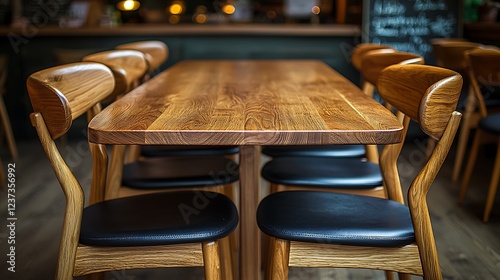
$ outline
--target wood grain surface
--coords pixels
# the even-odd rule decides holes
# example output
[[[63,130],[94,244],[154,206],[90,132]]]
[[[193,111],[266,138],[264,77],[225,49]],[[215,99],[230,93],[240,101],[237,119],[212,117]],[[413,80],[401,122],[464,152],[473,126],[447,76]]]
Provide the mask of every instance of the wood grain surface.
[[[325,64],[319,61],[298,60],[214,61],[185,61],[175,65],[136,89],[107,108],[89,124],[89,140],[96,143],[109,144],[237,145],[249,145],[326,144],[387,144],[402,141],[402,126],[391,113],[375,101],[363,95],[360,89]]]

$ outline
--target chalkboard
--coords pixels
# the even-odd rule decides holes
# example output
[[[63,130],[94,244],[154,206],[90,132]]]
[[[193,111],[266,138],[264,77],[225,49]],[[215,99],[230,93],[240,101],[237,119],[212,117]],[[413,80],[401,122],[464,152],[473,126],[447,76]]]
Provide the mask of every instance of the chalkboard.
[[[431,49],[430,40],[434,38],[452,38],[461,36],[461,14],[462,0],[364,0],[363,23],[363,41],[367,42],[385,44],[389,45],[400,51],[412,52],[420,55],[424,57],[427,64],[435,64],[435,60]]]

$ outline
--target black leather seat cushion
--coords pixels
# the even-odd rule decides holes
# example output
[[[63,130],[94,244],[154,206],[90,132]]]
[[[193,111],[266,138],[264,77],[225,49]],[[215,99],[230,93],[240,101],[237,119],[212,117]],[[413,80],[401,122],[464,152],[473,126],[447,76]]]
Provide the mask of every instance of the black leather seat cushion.
[[[179,156],[220,156],[237,154],[239,151],[239,146],[141,146],[141,154],[146,157],[156,157]]]
[[[488,132],[496,134],[500,134],[500,114],[491,114],[480,120],[479,127],[484,130]]]
[[[488,107],[500,107],[500,87],[498,86],[491,85],[485,86],[487,85],[480,84],[480,90],[484,98],[485,104]]]
[[[261,170],[262,177],[272,183],[294,186],[309,186],[331,188],[350,188],[365,189],[374,188],[382,185],[382,176],[380,170],[379,165],[356,158],[325,158],[303,157],[279,157],[273,159],[265,164]]]
[[[393,247],[404,246],[415,242],[414,232],[408,208],[404,205],[390,200],[364,196],[326,192],[300,191],[286,191],[272,194],[264,198],[258,207],[257,216],[257,222],[260,228],[265,234],[282,239],[295,241],[360,246]]]
[[[285,156],[298,157],[302,156],[307,157],[365,157],[365,147],[361,145],[307,145],[305,146],[266,146],[262,148],[262,153],[271,157],[280,157]]]
[[[150,158],[125,165],[123,170],[122,185],[133,188],[150,189],[159,189],[173,187],[188,187],[211,186],[227,184],[238,180],[239,176],[238,164],[231,160],[221,157],[189,157]]]
[[[238,223],[238,214],[235,206],[230,199],[221,194],[209,192],[182,191],[143,195],[104,201],[85,208],[83,213],[80,236],[80,243],[87,245],[102,246],[144,246],[177,244],[216,240],[228,236],[236,227]]]

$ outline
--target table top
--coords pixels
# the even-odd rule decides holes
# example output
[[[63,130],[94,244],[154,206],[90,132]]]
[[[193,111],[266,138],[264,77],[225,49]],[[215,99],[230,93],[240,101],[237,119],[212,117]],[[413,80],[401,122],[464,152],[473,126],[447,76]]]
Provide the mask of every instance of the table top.
[[[290,145],[313,144],[389,144],[403,141],[402,126],[391,112],[371,98],[363,94],[359,88],[321,61],[313,60],[199,60],[180,62],[156,76],[106,108],[89,123],[89,141],[102,144],[175,145]]]

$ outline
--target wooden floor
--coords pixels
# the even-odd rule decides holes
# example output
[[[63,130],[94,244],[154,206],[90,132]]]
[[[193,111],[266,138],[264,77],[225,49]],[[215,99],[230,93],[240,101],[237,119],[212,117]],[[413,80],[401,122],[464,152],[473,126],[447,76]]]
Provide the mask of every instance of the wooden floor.
[[[489,223],[485,224],[481,221],[487,186],[491,173],[491,166],[495,151],[486,148],[480,156],[482,164],[476,168],[473,184],[467,197],[465,205],[458,207],[456,201],[458,186],[450,181],[451,169],[454,158],[452,151],[429,194],[429,202],[440,258],[440,262],[445,279],[500,279],[500,198],[499,194]],[[6,256],[9,252],[7,248],[6,211],[6,188],[0,188],[0,211],[1,215],[0,246],[1,263],[0,279],[53,279],[62,219],[62,210],[65,204],[63,194],[37,140],[18,142],[21,158],[16,163],[16,192],[16,273],[7,272]],[[187,268],[111,272],[106,275],[107,280],[172,279],[203,279],[203,270]],[[326,269],[301,269],[291,269],[290,279],[385,279],[384,273],[364,270]],[[70,143],[62,148],[65,157],[77,175],[85,189],[88,189],[90,165],[88,148],[84,137],[70,137]],[[407,186],[424,159],[425,146],[422,140],[413,138],[405,148],[399,162],[403,185]],[[10,161],[3,151],[4,166]]]

